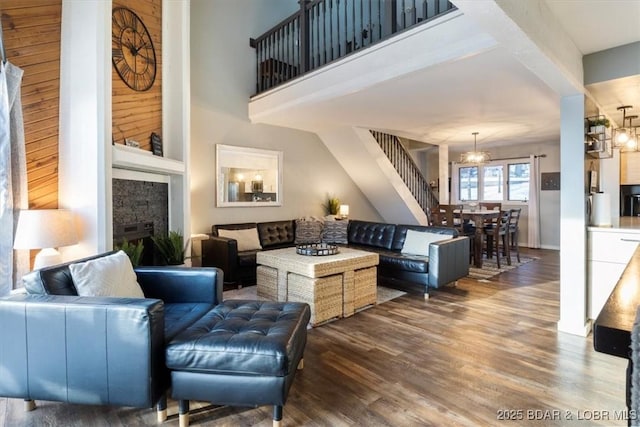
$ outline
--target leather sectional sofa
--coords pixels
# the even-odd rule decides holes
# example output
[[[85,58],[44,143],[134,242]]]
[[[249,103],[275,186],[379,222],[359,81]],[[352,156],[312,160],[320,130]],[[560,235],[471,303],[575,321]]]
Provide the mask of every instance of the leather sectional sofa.
[[[429,289],[438,288],[468,275],[469,271],[469,252],[470,248],[468,237],[460,236],[455,229],[445,227],[393,224],[355,220],[349,220],[347,230],[347,247],[379,253],[378,278],[379,282],[400,289],[422,293],[428,299]],[[255,284],[256,276],[256,253],[260,250],[265,250],[295,246],[296,220],[271,221],[270,222],[214,225],[209,239],[202,241],[202,265],[222,268],[228,283],[243,284]],[[441,234],[444,240],[429,244],[428,256],[412,255],[402,252],[408,230]],[[244,230],[256,227],[262,249],[239,251],[237,241],[232,238],[218,236],[220,230]]]
[[[306,344],[306,327],[311,317],[308,304],[243,300],[223,300],[222,271],[216,268],[140,267],[133,270],[145,298],[79,296],[69,268],[70,264],[99,259],[107,253],[35,271],[22,278],[27,293],[0,298],[0,323],[4,331],[0,335],[0,396],[25,399],[27,410],[33,409],[35,399],[82,404],[127,406],[145,408],[157,405],[159,422],[166,420],[167,390],[171,388],[173,398],[179,401],[180,426],[188,425],[189,400],[200,400],[235,406],[274,405],[274,426],[282,420],[282,410]]]

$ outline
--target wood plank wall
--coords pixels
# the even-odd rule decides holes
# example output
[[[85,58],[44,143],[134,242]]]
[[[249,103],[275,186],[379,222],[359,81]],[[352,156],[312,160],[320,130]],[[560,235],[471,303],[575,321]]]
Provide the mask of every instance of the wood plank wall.
[[[25,71],[21,88],[26,150],[29,207],[33,209],[58,208],[58,136],[59,112],[60,48],[61,20],[61,0],[0,0],[0,10],[2,21],[4,44],[8,60]]]
[[[116,143],[124,143],[125,138],[130,138],[140,143],[140,148],[151,151],[150,136],[153,131],[162,137],[162,34],[161,30],[162,22],[162,11],[161,0],[113,0],[113,7],[123,6],[129,8],[137,14],[146,26],[151,36],[155,48],[157,65],[156,78],[154,84],[149,90],[142,92],[135,91],[127,86],[112,66],[112,127],[113,137]]]

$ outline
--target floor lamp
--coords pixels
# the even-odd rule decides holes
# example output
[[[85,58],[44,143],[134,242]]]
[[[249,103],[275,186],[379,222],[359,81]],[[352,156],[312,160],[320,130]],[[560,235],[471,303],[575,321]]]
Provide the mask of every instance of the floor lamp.
[[[20,213],[14,243],[14,249],[42,249],[35,257],[33,269],[36,270],[45,267],[61,263],[62,259],[60,254],[55,248],[72,245],[78,243],[76,228],[73,213],[68,210],[44,209],[42,210],[22,210]]]

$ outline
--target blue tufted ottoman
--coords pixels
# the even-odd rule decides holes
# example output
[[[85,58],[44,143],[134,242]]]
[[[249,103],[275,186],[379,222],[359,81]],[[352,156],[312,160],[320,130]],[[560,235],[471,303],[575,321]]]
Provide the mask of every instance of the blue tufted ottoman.
[[[209,401],[215,404],[235,406],[249,406],[274,405],[273,424],[278,427],[282,418],[282,410],[298,366],[302,367],[302,361],[307,335],[307,325],[310,319],[310,307],[304,303],[237,300],[227,300],[215,307],[191,326],[176,336],[166,347],[166,365],[171,370],[172,388],[172,397],[179,401],[180,427],[186,427],[189,423],[189,400]]]

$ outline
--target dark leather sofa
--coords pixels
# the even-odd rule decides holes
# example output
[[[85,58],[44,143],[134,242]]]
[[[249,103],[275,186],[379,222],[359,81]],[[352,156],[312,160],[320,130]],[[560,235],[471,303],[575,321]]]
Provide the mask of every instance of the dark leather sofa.
[[[27,410],[35,408],[34,400],[46,400],[82,404],[125,406],[145,408],[157,405],[159,422],[166,420],[167,390],[171,387],[173,398],[179,401],[180,425],[188,425],[189,400],[203,400],[223,404],[242,406],[274,405],[274,425],[282,420],[282,410],[306,344],[306,326],[311,317],[308,304],[242,300],[223,300],[223,272],[217,268],[141,267],[134,269],[145,298],[88,297],[78,296],[69,268],[70,262],[35,271],[22,278],[27,293],[0,298],[0,323],[4,331],[0,335],[0,396],[25,399]],[[103,257],[108,253],[74,261],[80,262]]]
[[[258,236],[262,250],[276,249],[295,246],[295,220],[282,220],[258,223],[246,223],[213,225],[209,240],[202,240],[202,265],[221,268],[224,272],[225,283],[242,285],[246,284],[251,285],[256,283],[256,253],[260,250],[238,251],[237,240],[218,236],[218,229],[235,230],[257,228]]]
[[[349,220],[346,246],[379,254],[378,276],[379,282],[408,291],[423,293],[426,299],[430,288],[438,288],[468,275],[469,271],[469,244],[468,237],[460,236],[454,228],[413,225],[392,224],[354,220]],[[214,225],[209,240],[202,240],[202,261],[204,266],[213,266],[223,269],[227,283],[246,284],[255,284],[256,276],[256,254],[259,250],[244,251],[238,252],[236,240],[218,236],[218,229],[244,229],[257,227],[259,239],[263,250],[295,246],[295,219],[270,222]],[[452,236],[451,239],[430,244],[428,257],[409,255],[401,253],[408,229]]]
[[[35,271],[25,276],[23,282],[28,293],[0,299],[0,323],[4,329],[0,339],[0,370],[10,375],[0,382],[0,396],[87,404],[150,407],[159,402],[159,410],[163,409],[164,396],[169,384],[169,373],[165,365],[165,345],[183,330],[193,323],[222,301],[222,273],[214,268],[142,267],[134,269],[145,298],[80,297],[74,287],[68,263]],[[105,254],[83,259],[76,262],[98,258]]]

